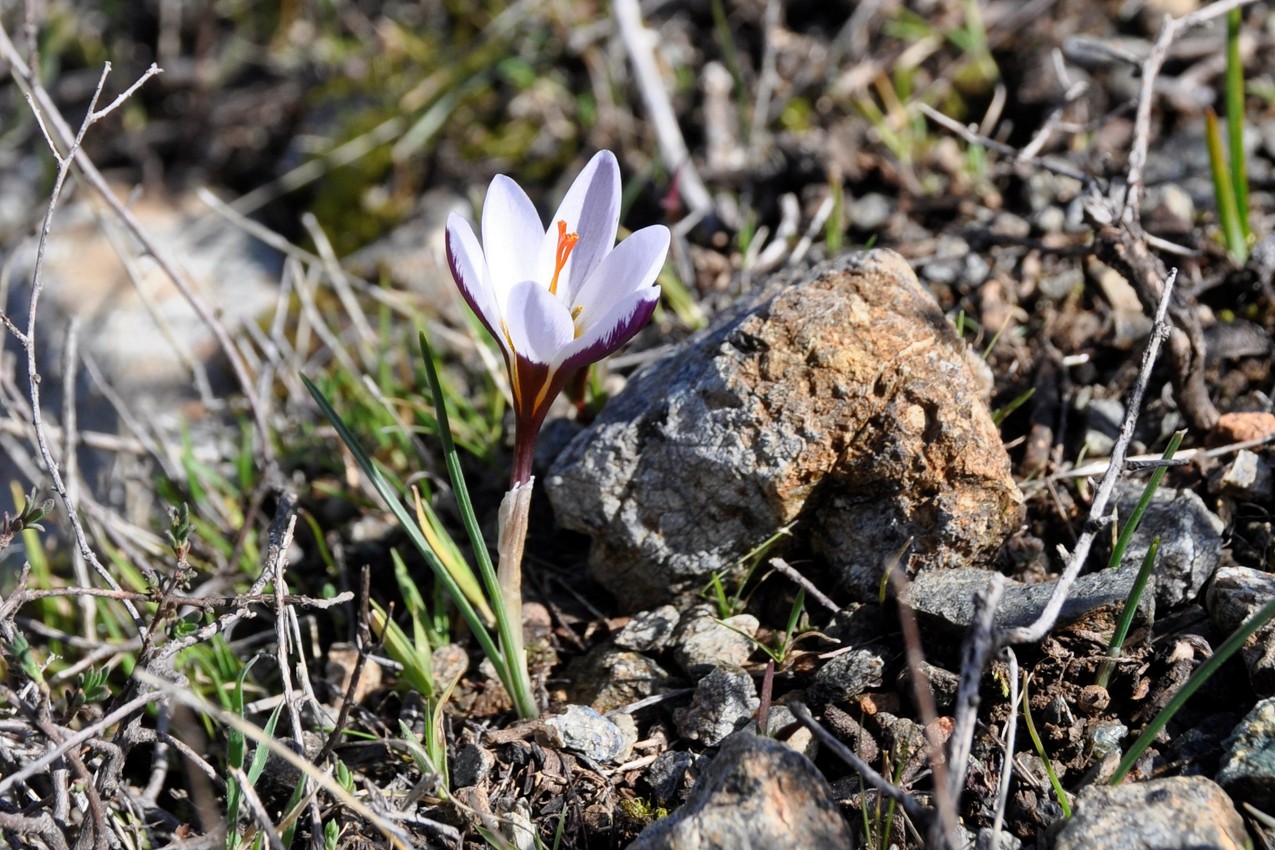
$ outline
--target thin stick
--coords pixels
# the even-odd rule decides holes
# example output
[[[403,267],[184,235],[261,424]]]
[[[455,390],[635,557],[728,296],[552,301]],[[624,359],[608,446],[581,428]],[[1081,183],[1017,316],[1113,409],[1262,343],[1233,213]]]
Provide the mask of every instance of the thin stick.
[[[1175,268],[1165,282],[1137,380],[1131,392],[1121,430],[1112,450],[1109,466],[1096,491],[1088,519],[1047,604],[1035,622],[1030,625],[1006,630],[1000,636],[1000,644],[1030,643],[1041,639],[1053,628],[1071,587],[1085,563],[1098,531],[1105,525],[1107,506],[1124,466],[1125,457],[1132,439],[1142,401],[1161,345],[1170,332],[1167,316],[1177,274]]]
[[[824,606],[829,611],[836,614],[843,608],[825,594],[812,582],[800,573],[783,559],[778,557],[770,558],[769,565],[784,575],[803,589],[810,598]]]
[[[195,288],[179,265],[171,259],[165,247],[150,235],[132,212],[116,195],[91,159],[80,148],[80,143],[89,126],[111,113],[122,101],[118,98],[105,108],[95,111],[96,95],[78,135],[73,134],[51,97],[39,82],[28,63],[22,59],[4,27],[0,24],[0,59],[9,62],[16,80],[26,88],[34,111],[47,119],[55,137],[67,153],[60,160],[59,173],[54,192],[59,195],[70,163],[74,162],[81,173],[171,280],[209,330],[229,363],[251,412],[261,445],[261,453],[270,476],[277,474],[277,463],[270,438],[271,433],[263,404],[246,369],[241,355],[224,326],[196,293]],[[161,69],[154,64],[125,93],[132,92],[151,77],[161,73]],[[42,251],[37,251],[37,274],[42,266]],[[41,248],[48,232],[47,226],[42,232]],[[111,67],[107,62],[102,82]],[[56,156],[59,145],[53,145]]]
[[[913,822],[919,825],[926,825],[934,814],[913,797],[893,784],[860,758],[814,719],[803,702],[793,700],[787,704],[796,719],[809,729],[820,742],[859,773],[866,780],[885,796],[897,802]]]
[[[949,738],[949,793],[957,800],[964,786],[980,702],[979,688],[983,673],[997,644],[994,617],[1004,591],[1004,578],[998,573],[992,572],[986,589],[976,595],[974,616],[962,649],[962,662],[953,723],[953,731]]]
[[[63,122],[59,130],[67,142],[67,155],[59,158],[59,166],[40,230],[31,281],[31,289],[24,343],[32,421],[39,453],[44,462],[55,491],[62,503],[81,555],[108,587],[119,591],[119,585],[90,547],[78,514],[78,507],[67,487],[51,448],[41,409],[40,378],[38,371],[36,321],[40,296],[44,288],[43,269],[53,218],[68,175],[70,166],[87,131],[99,115],[105,115],[110,110],[96,113],[94,109],[110,71],[110,63],[106,63],[90,102],[86,117],[74,137]],[[22,61],[0,25],[0,54],[18,68]],[[126,601],[124,605],[140,634],[146,633],[146,626],[134,605]],[[142,81],[154,75],[149,70]]]
[[[642,20],[638,0],[614,0],[613,9],[621,39],[633,67],[634,77],[640,92],[666,167],[675,174],[681,196],[690,211],[702,214],[713,210],[714,204],[692,161],[670,100],[659,74],[652,48],[654,33],[647,29]]]

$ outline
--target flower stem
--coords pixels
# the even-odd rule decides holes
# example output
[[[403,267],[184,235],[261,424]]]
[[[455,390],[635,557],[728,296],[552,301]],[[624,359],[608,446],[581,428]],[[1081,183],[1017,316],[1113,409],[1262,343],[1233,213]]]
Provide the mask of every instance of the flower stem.
[[[498,517],[499,528],[497,577],[507,622],[501,624],[501,646],[513,685],[511,696],[520,715],[524,717],[535,717],[539,713],[532,693],[523,638],[521,583],[521,571],[534,479],[528,474],[525,480],[515,482],[502,501]]]

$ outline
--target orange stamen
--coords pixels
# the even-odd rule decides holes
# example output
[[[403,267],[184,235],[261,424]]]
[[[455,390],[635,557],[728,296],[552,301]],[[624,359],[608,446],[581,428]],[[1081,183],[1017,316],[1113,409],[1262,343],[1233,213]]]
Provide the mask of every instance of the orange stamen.
[[[580,240],[577,232],[568,233],[566,222],[559,220],[558,225],[558,241],[555,260],[555,270],[549,288],[550,294],[555,294],[559,276],[576,244]]]

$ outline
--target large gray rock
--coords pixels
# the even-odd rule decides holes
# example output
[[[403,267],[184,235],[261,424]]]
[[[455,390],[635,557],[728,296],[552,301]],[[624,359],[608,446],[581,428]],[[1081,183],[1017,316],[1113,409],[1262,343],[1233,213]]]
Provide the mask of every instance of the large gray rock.
[[[1163,778],[1113,787],[1104,785],[1091,786],[1080,793],[1072,816],[1061,829],[1053,850],[1196,850],[1203,847],[1212,850],[1241,850],[1247,845],[1244,824],[1230,799],[1218,785],[1205,776]]]
[[[742,848],[783,848],[787,850],[841,850],[854,846],[854,836],[839,812],[826,781],[809,760],[782,742],[744,733],[729,737],[697,783],[687,801],[678,811],[645,829],[627,850],[738,850]]]
[[[857,597],[874,599],[883,568],[909,539],[913,567],[946,567],[984,562],[1020,520],[1021,502],[1001,441],[967,361],[963,344],[901,256],[880,250],[838,259],[802,276],[777,279],[663,360],[637,373],[593,425],[567,445],[545,481],[560,524],[592,536],[592,573],[629,609],[650,607],[701,587],[713,572],[732,570],[740,556],[800,516],[842,581]]]

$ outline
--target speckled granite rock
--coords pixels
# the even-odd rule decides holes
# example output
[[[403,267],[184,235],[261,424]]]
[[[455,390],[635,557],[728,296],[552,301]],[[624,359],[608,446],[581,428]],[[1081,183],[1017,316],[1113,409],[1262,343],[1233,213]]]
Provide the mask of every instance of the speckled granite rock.
[[[559,457],[544,482],[560,523],[592,536],[591,564],[594,575],[628,609],[648,608],[701,586],[713,572],[732,569],[741,555],[800,516],[846,587],[861,598],[874,598],[883,567],[910,538],[912,567],[946,567],[984,562],[1020,520],[1021,497],[962,343],[902,257],[885,249],[841,258],[800,276],[775,279],[666,358],[640,371]]]
[[[1195,850],[1200,847],[1215,850],[1242,850],[1247,842],[1244,824],[1230,799],[1216,783],[1205,776],[1163,778],[1113,787],[1104,785],[1090,786],[1080,793],[1072,816],[1061,829],[1054,845],[1054,850]]]
[[[1216,779],[1231,795],[1264,811],[1270,811],[1275,805],[1275,698],[1269,698],[1259,702],[1237,726],[1226,743],[1227,751]]]
[[[1218,568],[1206,596],[1207,611],[1216,627],[1224,633],[1234,632],[1275,595],[1275,575],[1250,568],[1233,566]],[[1250,683],[1256,693],[1264,697],[1275,696],[1275,621],[1265,625],[1247,640],[1241,650],[1241,655],[1248,670]]]
[[[856,845],[854,835],[839,812],[826,781],[809,760],[781,742],[744,733],[729,738],[698,781],[685,804],[674,813],[650,826],[629,846],[628,850],[739,850],[743,848],[783,848],[787,850],[842,850]]]

